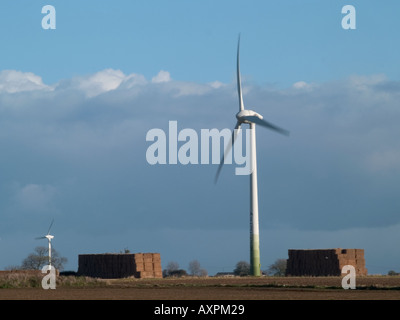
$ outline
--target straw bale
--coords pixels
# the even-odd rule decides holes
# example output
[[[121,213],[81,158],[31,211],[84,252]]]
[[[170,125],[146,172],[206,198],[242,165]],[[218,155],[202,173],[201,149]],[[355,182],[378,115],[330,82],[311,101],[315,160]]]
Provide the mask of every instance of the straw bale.
[[[153,271],[153,263],[151,262],[145,262],[144,265],[144,270],[147,271]]]
[[[145,270],[144,265],[145,264],[139,264],[141,265],[136,265],[136,271],[144,271]]]
[[[153,253],[153,258],[152,256],[153,261],[161,261],[160,253]]]
[[[143,260],[144,255],[142,254],[144,253],[135,253],[134,256],[135,259],[139,260]]]
[[[157,265],[153,265],[155,266],[153,268],[154,272],[161,271],[162,273],[162,267]]]

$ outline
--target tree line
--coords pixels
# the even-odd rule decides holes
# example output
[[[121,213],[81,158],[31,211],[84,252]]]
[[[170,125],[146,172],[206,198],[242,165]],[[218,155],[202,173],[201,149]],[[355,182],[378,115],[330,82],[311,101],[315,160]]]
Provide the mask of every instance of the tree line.
[[[163,277],[177,277],[188,276],[205,277],[209,275],[206,269],[202,267],[199,261],[195,259],[189,262],[188,271],[181,268],[177,262],[171,260],[163,271]],[[34,252],[29,254],[22,262],[20,266],[9,266],[5,269],[41,270],[43,266],[48,265],[48,248],[43,246],[39,246],[35,248]],[[264,275],[275,276],[285,276],[286,266],[286,259],[278,259],[266,269],[262,272]],[[62,256],[61,256],[55,248],[52,248],[51,262],[54,267],[59,270],[62,271],[68,259]],[[231,274],[238,276],[246,276],[250,275],[250,264],[246,261],[239,261],[236,265]],[[130,251],[125,248],[124,253],[130,253]]]
[[[208,275],[208,271],[202,268],[198,260],[194,260],[189,263],[188,269],[189,273],[185,270],[180,268],[178,263],[173,261],[168,263],[166,267],[163,271],[163,277],[173,277],[192,276],[196,276],[203,277]],[[268,269],[261,272],[265,275],[274,276],[285,276],[287,261],[286,259],[277,259],[274,263],[269,266]],[[246,276],[250,275],[250,264],[246,261],[239,261],[236,265],[232,273],[233,275],[238,276]]]

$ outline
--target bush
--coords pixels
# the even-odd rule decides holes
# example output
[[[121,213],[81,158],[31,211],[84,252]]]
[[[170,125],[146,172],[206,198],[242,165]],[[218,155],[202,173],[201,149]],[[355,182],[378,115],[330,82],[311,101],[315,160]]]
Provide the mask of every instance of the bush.
[[[235,275],[240,276],[248,276],[250,273],[250,265],[248,262],[244,261],[239,261],[236,265],[236,267],[233,272],[234,272]]]
[[[57,285],[61,286],[76,287],[95,286],[99,286],[104,285],[104,281],[94,278],[83,276],[76,276],[70,275],[68,276],[61,276],[57,277]]]
[[[15,270],[8,272],[2,272],[0,275],[0,288],[41,288],[42,284],[42,280],[45,275],[40,272],[35,272],[32,270],[28,271],[24,270]],[[85,286],[96,286],[103,285],[104,282],[96,278],[80,276],[69,275],[67,276],[56,276],[56,286],[82,287]]]
[[[0,288],[36,288],[41,286],[42,275],[38,273],[32,273],[20,272],[17,271],[13,272],[8,272],[0,275]]]
[[[181,277],[186,276],[188,275],[186,271],[182,269],[180,269],[178,270],[170,271],[167,276],[168,277]]]
[[[287,267],[287,260],[285,259],[277,259],[274,264],[270,265],[267,271],[266,270],[267,275],[274,276],[285,276]]]

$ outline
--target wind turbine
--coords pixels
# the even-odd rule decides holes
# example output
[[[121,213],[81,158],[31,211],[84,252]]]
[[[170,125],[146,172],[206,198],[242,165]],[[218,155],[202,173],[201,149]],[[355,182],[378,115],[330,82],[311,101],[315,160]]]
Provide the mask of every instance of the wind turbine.
[[[52,235],[50,235],[50,230],[53,224],[54,220],[55,219],[53,219],[50,225],[46,236],[38,237],[36,238],[37,240],[42,239],[48,239],[49,251],[48,249],[49,255],[49,265],[51,269],[51,240],[55,237]]]
[[[260,266],[259,233],[258,193],[257,176],[256,149],[256,124],[285,135],[289,135],[289,132],[264,120],[262,115],[252,110],[245,109],[243,99],[241,81],[239,57],[240,41],[240,33],[239,35],[237,49],[237,86],[239,102],[239,111],[236,115],[237,122],[233,131],[230,142],[227,147],[222,158],[217,171],[215,180],[216,182],[218,178],[226,157],[232,148],[238,133],[241,128],[242,124],[250,124],[250,159],[251,163],[250,184],[250,271],[252,275],[257,276],[261,275]]]

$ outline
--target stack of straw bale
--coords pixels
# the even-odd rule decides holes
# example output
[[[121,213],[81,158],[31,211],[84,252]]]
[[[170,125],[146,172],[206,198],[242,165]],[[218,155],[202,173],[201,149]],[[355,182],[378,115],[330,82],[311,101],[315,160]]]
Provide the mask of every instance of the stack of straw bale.
[[[93,277],[110,279],[115,278],[133,277],[140,278],[162,278],[161,261],[159,253],[147,253],[125,254],[113,254],[108,253],[104,254],[83,254],[79,255],[78,264],[78,274]]]
[[[334,249],[315,249],[299,250],[289,249],[289,257],[287,264],[286,275],[291,276],[340,276],[343,266],[347,265],[351,265],[355,267],[356,273],[358,275],[367,275],[367,270],[365,267],[364,249],[345,249],[338,248]]]

